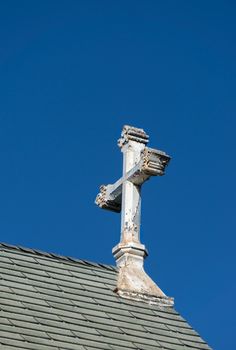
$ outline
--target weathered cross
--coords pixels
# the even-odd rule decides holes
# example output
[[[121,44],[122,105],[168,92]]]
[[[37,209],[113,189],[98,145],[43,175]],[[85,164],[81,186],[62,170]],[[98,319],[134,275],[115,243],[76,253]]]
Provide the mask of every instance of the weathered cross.
[[[140,225],[141,203],[141,190],[142,184],[152,176],[163,175],[165,168],[171,158],[164,152],[150,148],[146,146],[149,140],[149,136],[141,129],[126,125],[123,129],[121,137],[117,142],[123,154],[123,176],[115,183],[100,187],[101,192],[97,195],[95,203],[102,208],[117,212],[121,212],[121,237],[120,242],[117,246],[113,248],[113,254],[116,259],[118,267],[124,268],[131,265],[133,267],[139,264],[142,270],[143,259],[148,255],[144,245],[140,243]],[[117,289],[127,289],[127,283],[121,288]],[[142,287],[142,292],[147,293],[144,289]],[[131,289],[136,289],[132,285]],[[128,273],[127,268],[125,273]],[[124,280],[124,276],[121,278]]]

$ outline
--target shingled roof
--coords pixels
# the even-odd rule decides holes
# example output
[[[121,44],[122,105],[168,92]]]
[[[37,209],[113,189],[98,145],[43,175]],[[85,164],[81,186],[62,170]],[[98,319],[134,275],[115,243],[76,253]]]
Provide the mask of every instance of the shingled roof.
[[[89,262],[4,244],[0,244],[0,349],[9,350],[21,349],[44,350],[92,350],[96,349],[113,350],[135,349],[144,350],[164,349],[171,350],[206,350],[210,348],[179,314],[173,307],[162,307],[141,302],[124,299],[116,295],[114,291],[116,285],[117,269],[111,266]]]

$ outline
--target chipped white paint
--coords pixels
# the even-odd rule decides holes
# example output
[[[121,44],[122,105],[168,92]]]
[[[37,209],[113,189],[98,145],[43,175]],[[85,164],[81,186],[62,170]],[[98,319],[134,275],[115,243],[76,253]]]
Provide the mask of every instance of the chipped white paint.
[[[171,158],[163,152],[146,147],[149,139],[148,135],[143,130],[129,126],[124,126],[121,137],[117,142],[123,154],[123,174],[122,178],[112,185],[102,186],[95,202],[99,207],[117,212],[121,212],[121,235],[120,242],[117,246],[113,248],[113,254],[119,268],[119,272],[116,291],[122,297],[151,302],[160,304],[161,299],[163,305],[168,305],[173,304],[173,300],[167,297],[145,272],[143,268],[143,263],[144,259],[148,254],[146,248],[140,241],[141,190],[142,184],[152,176],[163,175],[165,168]]]

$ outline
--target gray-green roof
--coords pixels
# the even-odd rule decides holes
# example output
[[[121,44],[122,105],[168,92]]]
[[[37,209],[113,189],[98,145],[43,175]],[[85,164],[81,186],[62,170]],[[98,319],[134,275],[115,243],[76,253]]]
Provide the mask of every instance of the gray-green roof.
[[[211,349],[200,337],[172,307],[161,307],[118,297],[114,292],[117,275],[115,267],[45,253],[38,251],[4,244],[0,244],[0,349],[9,350],[21,349],[44,350],[68,349],[77,350],[111,349],[116,350],[132,349],[147,350],[161,349],[174,350],[190,350]]]

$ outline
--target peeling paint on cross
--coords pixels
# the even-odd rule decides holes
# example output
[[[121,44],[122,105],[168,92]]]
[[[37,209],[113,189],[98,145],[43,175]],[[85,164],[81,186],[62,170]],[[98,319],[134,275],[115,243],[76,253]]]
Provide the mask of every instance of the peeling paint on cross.
[[[123,154],[123,177],[111,185],[101,186],[101,191],[98,195],[95,202],[99,207],[117,212],[121,212],[121,242],[131,242],[140,243],[140,225],[141,203],[141,185],[152,176],[163,175],[166,166],[171,158],[168,155],[161,151],[145,147],[149,140],[149,136],[141,129],[125,125],[122,132],[121,137],[118,141],[118,144]]]
[[[121,235],[120,242],[117,246],[113,248],[113,254],[120,270],[117,290],[129,291],[133,293],[150,294],[158,296],[165,296],[163,292],[150,280],[143,270],[143,260],[147,255],[147,251],[144,245],[140,241],[141,191],[142,184],[152,176],[163,175],[170,158],[166,153],[146,146],[150,138],[143,129],[125,125],[122,131],[121,137],[118,141],[118,145],[123,153],[123,176],[113,184],[100,186],[100,192],[96,198],[95,203],[101,208],[117,212],[121,212]],[[132,277],[133,282],[127,282],[127,277],[132,269],[132,274],[138,273],[142,283]],[[137,268],[137,272],[133,270]]]

